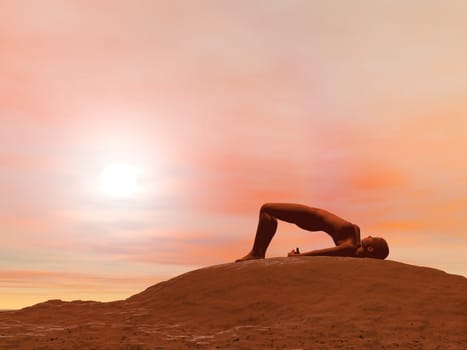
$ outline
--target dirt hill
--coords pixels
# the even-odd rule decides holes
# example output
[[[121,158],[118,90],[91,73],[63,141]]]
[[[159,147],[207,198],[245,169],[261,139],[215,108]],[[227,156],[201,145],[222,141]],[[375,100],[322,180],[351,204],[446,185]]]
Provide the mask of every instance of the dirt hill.
[[[301,257],[297,258],[276,258],[218,265],[192,271],[148,288],[144,291],[125,300],[108,303],[85,301],[66,302],[53,300],[17,311],[0,312],[0,349],[263,349],[467,349],[467,278],[429,268],[413,266],[392,261],[334,257]]]

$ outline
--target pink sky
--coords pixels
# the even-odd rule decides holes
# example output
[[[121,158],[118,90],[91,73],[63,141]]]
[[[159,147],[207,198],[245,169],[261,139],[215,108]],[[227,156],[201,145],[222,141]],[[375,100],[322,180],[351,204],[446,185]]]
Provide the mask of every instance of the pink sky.
[[[467,30],[465,1],[270,1],[23,1],[13,0],[0,3],[0,192],[0,308],[19,308],[52,298],[107,300],[123,299],[155,283],[199,267],[233,261],[251,249],[259,208],[264,202],[297,202],[327,209],[361,226],[362,235],[382,235],[390,244],[390,260],[438,268],[451,273],[467,275],[467,168],[464,161],[467,153]],[[138,168],[138,192],[126,199],[111,199],[98,190],[100,172],[112,162],[126,162]],[[282,222],[267,256],[284,256],[294,247],[309,250],[333,245],[325,233],[311,233]]]

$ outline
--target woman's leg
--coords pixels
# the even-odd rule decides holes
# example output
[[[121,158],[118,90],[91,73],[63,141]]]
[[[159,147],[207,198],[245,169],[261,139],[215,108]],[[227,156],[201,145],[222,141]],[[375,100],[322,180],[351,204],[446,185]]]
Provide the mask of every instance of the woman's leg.
[[[256,259],[261,259],[265,257],[266,250],[274,235],[276,231],[277,227],[277,220],[269,214],[260,209],[258,225],[252,250],[247,255],[240,259],[237,259],[236,262],[247,260]]]
[[[296,224],[300,227],[311,226],[306,223],[310,222],[313,216],[312,209],[306,206],[298,204],[280,203],[266,203],[260,208],[259,220],[255,238],[252,250],[243,258],[236,260],[237,262],[247,260],[264,258],[267,249],[277,229],[277,219]]]

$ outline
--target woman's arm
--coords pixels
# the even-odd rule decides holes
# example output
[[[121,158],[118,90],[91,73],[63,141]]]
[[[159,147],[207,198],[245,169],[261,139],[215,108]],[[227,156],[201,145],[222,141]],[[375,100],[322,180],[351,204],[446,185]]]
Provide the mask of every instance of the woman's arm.
[[[288,254],[289,257],[312,256],[340,256],[351,257],[355,256],[356,246],[349,244],[344,244],[334,247],[317,250],[301,253],[293,253],[293,251]]]

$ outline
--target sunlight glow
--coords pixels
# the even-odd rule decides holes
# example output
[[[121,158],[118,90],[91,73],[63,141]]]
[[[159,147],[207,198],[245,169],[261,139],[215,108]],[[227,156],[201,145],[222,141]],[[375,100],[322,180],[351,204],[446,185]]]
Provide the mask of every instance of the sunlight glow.
[[[136,192],[137,184],[137,170],[132,166],[125,163],[115,163],[105,167],[100,177],[100,190],[104,193],[113,198],[125,198]]]

